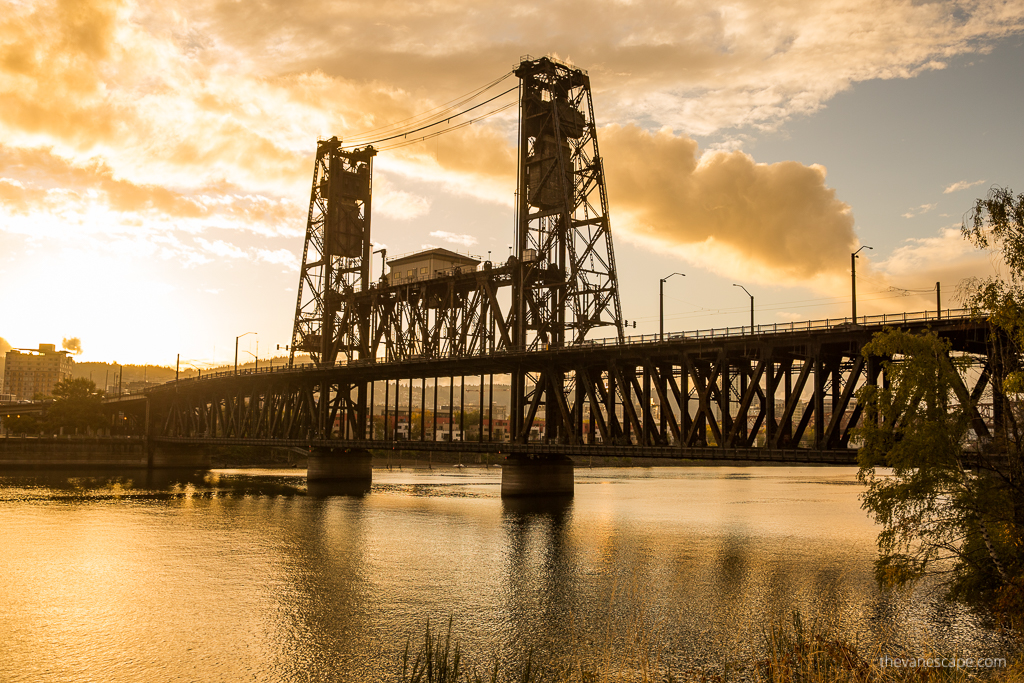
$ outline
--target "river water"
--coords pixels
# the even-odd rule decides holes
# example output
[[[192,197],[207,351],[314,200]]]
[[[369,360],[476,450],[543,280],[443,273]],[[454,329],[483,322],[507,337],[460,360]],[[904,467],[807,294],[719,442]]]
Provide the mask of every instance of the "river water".
[[[516,663],[530,652],[539,660],[570,656],[629,669],[649,660],[678,673],[712,671],[759,656],[771,625],[799,611],[806,623],[817,620],[872,654],[883,640],[893,655],[1001,656],[1000,638],[967,610],[942,604],[926,587],[900,593],[880,592],[871,578],[877,529],[859,507],[856,469],[816,467],[577,468],[575,498],[569,502],[502,502],[499,468],[375,470],[372,491],[357,497],[308,492],[303,470],[221,470],[185,475],[145,472],[3,475],[0,482],[0,681],[364,681],[394,679],[408,638],[419,641],[428,617],[436,628],[451,620],[470,664]]]

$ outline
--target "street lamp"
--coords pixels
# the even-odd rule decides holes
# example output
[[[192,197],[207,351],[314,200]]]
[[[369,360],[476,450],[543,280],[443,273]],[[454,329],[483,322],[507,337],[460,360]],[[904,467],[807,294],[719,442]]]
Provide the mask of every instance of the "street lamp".
[[[664,291],[664,283],[670,278],[675,275],[685,276],[685,274],[676,272],[660,279],[659,288],[659,341],[663,341],[664,337],[664,313],[663,309]]]
[[[202,368],[187,360],[185,361],[181,361],[181,362],[194,368],[198,371],[198,375],[201,380],[201,374]]]
[[[238,370],[238,341],[240,338],[249,334],[259,334],[256,332],[247,332],[237,336],[236,337],[235,359],[234,366],[234,372],[237,376]]]
[[[750,318],[751,334],[754,334],[754,296],[743,286],[739,284],[733,284],[733,286],[740,287],[750,298]]]
[[[873,249],[873,247],[864,245],[851,254],[852,298],[852,321],[855,326],[857,323],[857,310],[856,306],[857,302],[856,295],[856,260],[858,257],[859,252],[866,248],[869,249]]]

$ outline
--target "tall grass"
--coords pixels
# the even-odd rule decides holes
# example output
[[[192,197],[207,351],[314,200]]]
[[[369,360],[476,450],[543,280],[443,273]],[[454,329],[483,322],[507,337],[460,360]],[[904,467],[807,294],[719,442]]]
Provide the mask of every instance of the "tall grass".
[[[411,638],[407,641],[402,661],[401,683],[412,683],[704,683],[965,683],[979,681],[998,683],[1024,683],[1024,662],[1019,657],[1005,668],[987,669],[937,668],[882,666],[880,651],[865,652],[813,622],[808,625],[799,613],[794,613],[789,621],[772,624],[762,635],[761,651],[765,654],[755,661],[724,661],[718,673],[703,670],[673,671],[658,657],[651,655],[651,648],[615,648],[607,639],[597,652],[575,652],[567,658],[554,658],[530,651],[523,662],[502,667],[496,654],[491,666],[483,671],[464,665],[460,643],[453,638],[454,618],[449,618],[446,630],[439,637],[428,621],[422,642],[414,647]],[[648,643],[652,638],[639,634],[634,641]]]

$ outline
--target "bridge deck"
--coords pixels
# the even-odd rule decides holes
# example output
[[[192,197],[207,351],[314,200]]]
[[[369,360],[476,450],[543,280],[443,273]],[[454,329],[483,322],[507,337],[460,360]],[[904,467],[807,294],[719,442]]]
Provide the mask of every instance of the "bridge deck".
[[[299,449],[327,448],[344,449],[367,449],[378,452],[398,451],[513,454],[536,455],[562,455],[582,457],[649,458],[666,458],[696,460],[720,460],[742,462],[754,462],[823,464],[857,466],[857,451],[853,449],[839,450],[741,448],[724,448],[710,447],[696,448],[599,445],[576,446],[536,443],[519,444],[506,442],[444,441],[428,441],[406,440],[390,441],[272,439],[228,438],[157,437],[155,441],[163,443],[206,445],[264,446]]]
[[[914,330],[933,329],[951,341],[953,352],[972,355],[974,364],[957,389],[958,400],[971,403],[974,443],[987,444],[1000,411],[979,412],[979,402],[992,394],[987,323],[964,310],[874,316],[855,326],[847,319],[795,323],[635,337],[534,350],[515,349],[456,357],[402,359],[269,368],[216,374],[168,383],[141,394],[110,399],[108,408],[119,411],[155,442],[204,444],[358,448],[380,450],[474,452],[612,457],[654,457],[756,462],[856,464],[856,432],[864,410],[855,400],[858,388],[884,380],[882,359],[862,357],[861,350],[877,331],[893,326]],[[512,389],[495,403],[495,377]]]

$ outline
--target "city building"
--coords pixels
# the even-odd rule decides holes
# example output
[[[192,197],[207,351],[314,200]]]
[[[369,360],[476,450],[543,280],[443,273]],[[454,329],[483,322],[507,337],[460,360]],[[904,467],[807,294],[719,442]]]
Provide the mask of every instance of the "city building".
[[[388,285],[403,284],[445,276],[461,271],[475,271],[481,260],[441,248],[434,248],[423,251],[401,256],[388,260],[388,264],[391,268],[388,278]]]
[[[57,351],[54,344],[40,344],[38,349],[13,349],[7,352],[4,371],[4,392],[14,396],[16,400],[31,400],[38,394],[49,395],[57,383],[72,376],[73,360],[66,350]]]

